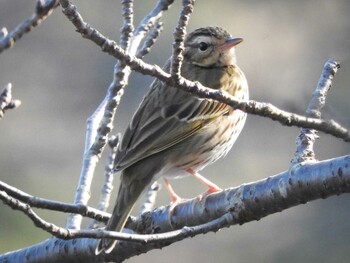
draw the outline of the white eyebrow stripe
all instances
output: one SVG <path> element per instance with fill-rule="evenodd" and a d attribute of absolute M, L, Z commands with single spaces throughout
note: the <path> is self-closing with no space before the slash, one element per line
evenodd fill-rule
<path fill-rule="evenodd" d="M 194 43 L 198 43 L 198 44 L 202 42 L 209 43 L 207 44 L 212 44 L 212 38 L 208 36 L 198 36 L 197 38 L 196 36 L 193 42 Z"/>

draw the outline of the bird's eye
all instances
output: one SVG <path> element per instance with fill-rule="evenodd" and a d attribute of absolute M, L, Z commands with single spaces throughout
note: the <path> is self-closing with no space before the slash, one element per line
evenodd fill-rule
<path fill-rule="evenodd" d="M 200 42 L 199 45 L 199 50 L 204 51 L 208 49 L 208 44 L 204 42 Z"/>

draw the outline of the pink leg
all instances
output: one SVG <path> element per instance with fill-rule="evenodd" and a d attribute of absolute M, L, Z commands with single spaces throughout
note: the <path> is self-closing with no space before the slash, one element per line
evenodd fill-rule
<path fill-rule="evenodd" d="M 164 178 L 164 183 L 167 190 L 169 194 L 171 201 L 171 209 L 169 210 L 172 210 L 177 204 L 181 203 L 184 199 L 177 195 L 171 186 L 168 180 Z"/>
<path fill-rule="evenodd" d="M 203 194 L 199 196 L 199 199 L 201 199 L 205 196 L 209 194 L 222 191 L 222 189 L 218 186 L 207 179 L 195 171 L 191 169 L 187 169 L 186 171 L 196 178 L 201 182 L 207 186 L 208 188 L 208 190 Z"/>

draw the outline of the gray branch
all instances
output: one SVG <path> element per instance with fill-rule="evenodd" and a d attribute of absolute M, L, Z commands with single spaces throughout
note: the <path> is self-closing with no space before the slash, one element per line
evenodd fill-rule
<path fill-rule="evenodd" d="M 210 195 L 201 200 L 193 199 L 178 205 L 173 212 L 169 214 L 169 206 L 156 209 L 152 212 L 145 212 L 133 222 L 129 222 L 128 227 L 139 233 L 155 233 L 150 235 L 130 235 L 126 233 L 121 233 L 98 230 L 71 230 L 67 232 L 73 237 L 86 237 L 73 240 L 64 240 L 52 238 L 33 246 L 5 254 L 0 256 L 0 262 L 22 262 L 29 251 L 35 251 L 26 262 L 57 262 L 58 257 L 66 262 L 99 262 L 103 258 L 95 256 L 94 251 L 97 241 L 91 238 L 112 237 L 118 239 L 128 239 L 132 241 L 121 242 L 112 253 L 106 256 L 105 261 L 121 262 L 130 257 L 158 248 L 164 247 L 188 237 L 215 231 L 221 228 L 254 221 L 289 208 L 315 200 L 345 193 L 350 193 L 350 155 L 345 156 L 323 161 L 299 165 L 292 170 L 285 171 L 277 175 L 255 182 L 242 185 L 238 187 L 226 189 L 222 192 Z"/>
<path fill-rule="evenodd" d="M 146 196 L 145 200 L 141 206 L 140 209 L 140 214 L 142 214 L 146 212 L 150 212 L 154 207 L 156 201 L 156 197 L 158 192 L 159 191 L 161 186 L 160 185 L 156 180 L 152 185 L 149 186 L 146 192 Z"/>
<path fill-rule="evenodd" d="M 12 84 L 10 83 L 8 83 L 0 94 L 0 121 L 3 117 L 5 112 L 6 111 L 10 109 L 14 109 L 18 108 L 21 104 L 21 101 L 19 100 L 14 100 L 12 97 Z"/>
<path fill-rule="evenodd" d="M 133 0 L 123 0 L 121 1 L 122 9 L 122 14 L 124 21 L 123 25 L 121 30 L 120 45 L 125 50 L 129 48 L 133 33 L 134 29 L 133 22 Z"/>
<path fill-rule="evenodd" d="M 325 104 L 327 93 L 331 87 L 333 78 L 340 66 L 336 61 L 328 60 L 325 64 L 320 78 L 316 88 L 313 93 L 310 101 L 306 111 L 306 117 L 316 118 L 321 119 L 321 110 Z M 315 155 L 313 148 L 315 140 L 318 138 L 317 131 L 314 129 L 306 128 L 302 128 L 298 137 L 296 141 L 297 149 L 294 157 L 291 163 L 291 166 L 301 162 L 308 161 L 314 161 Z"/>
<path fill-rule="evenodd" d="M 119 133 L 118 136 L 111 136 L 111 137 L 108 142 L 111 151 L 108 157 L 108 164 L 105 169 L 105 178 L 101 191 L 100 198 L 98 202 L 97 208 L 98 210 L 106 212 L 109 205 L 113 188 L 114 174 L 114 161 L 115 157 L 120 141 L 121 136 Z M 96 228 L 99 226 L 100 220 L 94 220 L 89 226 L 88 228 Z"/>
<path fill-rule="evenodd" d="M 110 216 L 108 213 L 99 210 L 94 208 L 81 205 L 75 205 L 67 203 L 36 197 L 22 191 L 1 181 L 0 182 L 0 191 L 7 195 L 2 194 L 2 198 L 3 202 L 13 205 L 15 200 L 20 203 L 28 205 L 31 209 L 33 207 L 43 209 L 60 212 L 69 213 L 79 214 L 85 217 L 91 218 L 97 220 L 101 222 L 107 222 Z M 12 206 L 14 209 L 16 208 Z"/>
<path fill-rule="evenodd" d="M 174 33 L 174 37 L 173 50 L 171 68 L 171 75 L 174 81 L 175 82 L 179 82 L 181 75 L 180 76 L 180 71 L 183 59 L 184 43 L 185 38 L 186 34 L 186 28 L 188 24 L 191 13 L 192 14 L 194 6 L 194 0 L 183 0 L 182 6 L 182 10 L 180 14 L 179 21 Z"/>
<path fill-rule="evenodd" d="M 163 71 L 159 66 L 148 64 L 132 55 L 126 52 L 113 41 L 107 38 L 83 21 L 75 6 L 65 0 L 60 0 L 61 4 L 66 15 L 72 22 L 78 31 L 83 37 L 92 41 L 103 49 L 101 50 L 113 56 L 127 64 L 130 68 L 143 74 L 155 77 L 165 82 L 171 87 L 178 88 L 196 95 L 202 98 L 209 99 L 213 99 L 229 105 L 235 109 L 239 109 L 247 113 L 269 118 L 282 124 L 288 126 L 294 126 L 302 128 L 308 128 L 315 129 L 342 139 L 347 142 L 350 141 L 350 131 L 333 120 L 326 120 L 315 118 L 311 118 L 282 110 L 269 103 L 253 101 L 254 100 L 244 101 L 240 100 L 221 90 L 215 90 L 205 87 L 200 82 L 193 82 L 181 77 L 178 81 L 174 81 L 173 77 L 168 73 Z"/>
<path fill-rule="evenodd" d="M 138 58 L 142 58 L 150 52 L 151 48 L 155 43 L 155 42 L 159 36 L 163 29 L 163 24 L 162 22 L 158 22 L 157 21 L 156 26 L 153 27 L 149 34 L 148 34 L 142 47 L 137 50 L 136 57 Z"/>
<path fill-rule="evenodd" d="M 78 186 L 76 192 L 74 204 L 79 205 L 87 205 L 90 195 L 90 190 L 92 181 L 96 166 L 99 160 L 101 154 L 107 143 L 108 136 L 113 127 L 113 122 L 116 111 L 124 91 L 123 90 L 127 84 L 130 73 L 130 68 L 126 66 L 125 61 L 119 60 L 114 68 L 113 80 L 108 89 L 106 96 L 98 108 L 91 117 L 87 120 L 87 132 L 85 146 L 84 158 Z M 121 43 L 130 54 L 135 55 L 142 41 L 146 35 L 155 25 L 158 20 L 169 7 L 173 1 L 163 0 L 158 2 L 153 10 L 141 22 L 134 33 L 134 37 L 130 40 L 133 28 L 132 24 L 132 1 L 122 1 L 125 8 L 123 12 L 124 23 L 122 29 L 122 38 Z M 79 229 L 83 218 L 79 215 L 70 215 L 67 221 L 67 227 L 73 229 Z M 70 7 L 75 8 L 67 1 L 60 1 L 64 13 L 70 18 L 72 22 L 77 21 L 82 21 L 81 15 L 79 20 L 69 14 Z M 110 191 L 102 192 L 102 196 L 100 200 L 105 200 L 109 199 Z M 108 187 L 103 186 L 102 189 L 108 189 Z M 99 204 L 100 207 L 104 204 Z"/>
<path fill-rule="evenodd" d="M 165 72 L 157 66 L 148 64 L 137 58 L 146 54 L 160 33 L 160 17 L 173 1 L 169 0 L 160 0 L 134 31 L 133 24 L 133 0 L 122 0 L 124 22 L 121 32 L 120 45 L 104 36 L 92 27 L 85 23 L 75 7 L 66 0 L 60 0 L 64 13 L 72 22 L 80 34 L 100 46 L 103 50 L 119 60 L 114 69 L 114 77 L 105 98 L 97 110 L 88 120 L 83 166 L 74 204 L 69 205 L 58 202 L 36 198 L 0 182 L 0 199 L 9 206 L 26 214 L 35 225 L 55 236 L 39 244 L 0 256 L 0 262 L 98 262 L 102 260 L 121 262 L 130 257 L 144 253 L 156 248 L 161 248 L 189 237 L 218 230 L 221 228 L 253 221 L 298 205 L 318 199 L 350 192 L 350 155 L 318 162 L 313 159 L 313 145 L 316 133 L 313 129 L 325 132 L 341 138 L 346 141 L 350 141 L 350 131 L 333 121 L 320 120 L 320 112 L 333 77 L 339 66 L 335 61 L 328 61 L 305 116 L 298 115 L 281 110 L 271 104 L 253 101 L 241 101 L 222 91 L 209 89 L 196 82 L 192 82 L 181 77 L 180 72 L 184 40 L 189 17 L 192 12 L 194 0 L 183 0 L 183 7 L 174 37 L 173 54 L 171 73 Z M 105 221 L 108 216 L 103 212 L 89 210 L 86 205 L 90 197 L 89 193 L 93 175 L 101 154 L 107 143 L 115 113 L 127 82 L 131 69 L 158 78 L 171 86 L 196 94 L 201 98 L 214 99 L 251 114 L 268 117 L 285 125 L 303 127 L 297 145 L 297 152 L 293 165 L 289 170 L 263 180 L 228 189 L 218 193 L 209 195 L 200 200 L 194 199 L 180 204 L 170 213 L 170 206 L 158 208 L 151 212 L 148 204 L 139 217 L 129 220 L 124 233 L 101 230 L 80 230 L 82 215 Z M 75 213 L 68 221 L 67 228 L 60 227 L 42 219 L 33 211 L 32 207 L 37 207 L 66 212 Z M 97 240 L 103 237 L 121 240 L 111 254 L 96 256 L 94 252 Z M 104 190 L 102 194 L 101 211 L 107 208 L 113 176 L 110 176 L 112 167 L 109 162 Z M 57 5 L 57 1 L 39 0 L 36 13 L 41 16 L 47 16 Z M 149 201 L 152 206 L 157 189 L 151 189 Z M 111 157 L 116 148 L 118 143 L 113 143 Z M 4 39 L 7 33 L 3 30 Z"/>
<path fill-rule="evenodd" d="M 36 27 L 42 23 L 54 10 L 58 5 L 58 0 L 38 0 L 36 4 L 36 9 L 34 14 L 19 25 L 8 34 L 6 28 L 1 29 L 2 33 L 0 39 L 0 53 L 6 49 L 11 48 L 17 40 L 21 38 L 25 34 L 30 32 Z"/>

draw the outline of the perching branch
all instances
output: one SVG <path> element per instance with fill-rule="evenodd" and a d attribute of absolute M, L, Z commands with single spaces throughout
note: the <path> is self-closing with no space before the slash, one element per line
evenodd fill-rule
<path fill-rule="evenodd" d="M 64 238 L 86 237 L 90 239 L 78 239 L 74 242 L 51 239 L 30 248 L 40 251 L 48 247 L 57 250 L 61 247 L 69 247 L 72 252 L 64 255 L 69 262 L 74 262 L 74 257 L 80 256 L 87 259 L 83 262 L 98 262 L 99 258 L 94 255 L 94 248 L 97 242 L 94 238 L 108 237 L 123 240 L 130 240 L 134 242 L 123 242 L 110 254 L 105 257 L 106 261 L 120 262 L 128 258 L 153 249 L 164 247 L 188 237 L 206 233 L 237 224 L 241 224 L 260 219 L 268 215 L 314 200 L 344 193 L 350 193 L 350 155 L 319 162 L 300 165 L 291 171 L 286 171 L 274 176 L 255 182 L 242 185 L 238 187 L 227 189 L 219 193 L 210 195 L 201 200 L 193 199 L 178 205 L 173 212 L 169 213 L 169 206 L 157 209 L 152 212 L 146 212 L 127 226 L 139 233 L 158 233 L 150 235 L 136 235 L 98 230 L 68 230 L 62 229 L 54 233 L 65 233 Z M 28 251 L 24 249 L 18 252 L 11 252 L 0 256 L 0 262 L 7 259 L 10 263 L 12 258 Z M 47 262 L 34 257 L 27 262 Z M 38 257 L 42 256 L 39 252 Z"/>

